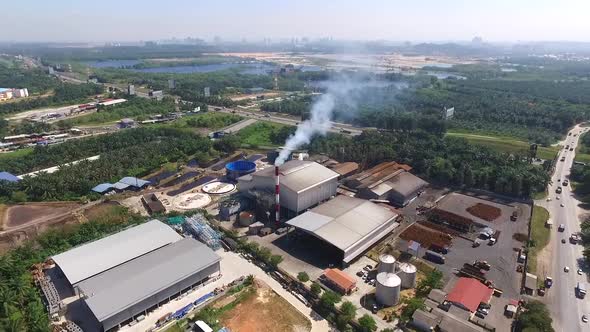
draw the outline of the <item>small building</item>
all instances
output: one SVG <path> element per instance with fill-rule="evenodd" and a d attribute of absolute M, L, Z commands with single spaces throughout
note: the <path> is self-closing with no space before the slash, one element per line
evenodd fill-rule
<path fill-rule="evenodd" d="M 135 120 L 128 118 L 126 118 L 119 121 L 119 127 L 122 129 L 135 127 L 136 123 Z"/>
<path fill-rule="evenodd" d="M 412 321 L 411 323 L 413 327 L 420 331 L 427 332 L 431 332 L 436 328 L 440 321 L 439 317 L 432 313 L 423 310 L 421 309 L 417 309 L 412 316 Z"/>
<path fill-rule="evenodd" d="M 1 172 L 0 173 L 0 181 L 4 181 L 11 182 L 15 183 L 20 181 L 20 178 L 8 172 L 3 171 Z"/>
<path fill-rule="evenodd" d="M 257 235 L 261 230 L 261 229 L 265 227 L 265 225 L 261 222 L 256 222 L 248 226 L 248 234 L 251 235 Z"/>
<path fill-rule="evenodd" d="M 476 312 L 481 303 L 489 303 L 494 290 L 483 284 L 477 279 L 461 277 L 457 282 L 447 297 L 447 301 L 464 310 L 468 310 L 472 313 Z"/>
<path fill-rule="evenodd" d="M 142 198 L 142 202 L 146 208 L 149 214 L 163 213 L 167 212 L 165 207 L 159 199 L 154 193 L 149 193 L 151 194 L 143 195 Z"/>
<path fill-rule="evenodd" d="M 441 332 L 488 332 L 483 328 L 478 326 L 466 320 L 461 319 L 449 313 L 445 313 L 442 317 L 440 324 L 439 322 L 438 330 Z"/>
<path fill-rule="evenodd" d="M 538 283 L 538 278 L 537 276 L 527 272 L 526 274 L 525 281 L 525 292 L 530 295 L 534 295 L 536 291 Z"/>
<path fill-rule="evenodd" d="M 432 289 L 428 295 L 428 298 L 438 303 L 438 304 L 442 304 L 446 301 L 447 295 L 447 293 L 439 289 Z"/>
<path fill-rule="evenodd" d="M 352 277 L 340 270 L 335 268 L 330 268 L 325 270 L 322 276 L 324 282 L 342 294 L 349 294 L 353 292 L 356 287 L 356 280 Z"/>

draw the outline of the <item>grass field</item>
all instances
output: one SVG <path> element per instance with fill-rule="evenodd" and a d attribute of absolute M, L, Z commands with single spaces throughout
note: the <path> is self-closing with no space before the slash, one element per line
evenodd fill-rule
<path fill-rule="evenodd" d="M 22 148 L 24 149 L 19 149 L 11 152 L 1 153 L 0 154 L 0 159 L 11 158 L 16 158 L 24 156 L 29 154 L 33 152 L 33 148 Z"/>
<path fill-rule="evenodd" d="M 529 143 L 510 137 L 494 136 L 488 136 L 458 132 L 448 132 L 446 136 L 464 138 L 474 145 L 486 146 L 491 149 L 499 152 L 514 153 L 527 154 L 530 146 Z M 537 157 L 544 159 L 553 159 L 559 150 L 559 147 L 538 147 Z"/>
<path fill-rule="evenodd" d="M 273 140 L 273 135 L 277 134 L 280 130 L 287 126 L 280 124 L 261 121 L 246 127 L 239 131 L 237 135 L 241 140 L 244 145 L 251 147 L 262 147 L 260 146 L 273 147 L 281 145 L 276 143 Z"/>
<path fill-rule="evenodd" d="M 538 206 L 534 206 L 531 227 L 531 238 L 533 241 L 534 246 L 531 246 L 528 255 L 528 271 L 534 274 L 536 273 L 537 265 L 537 256 L 540 251 L 548 244 L 550 235 L 550 229 L 545 226 L 546 221 L 549 219 L 549 212 L 545 208 Z"/>

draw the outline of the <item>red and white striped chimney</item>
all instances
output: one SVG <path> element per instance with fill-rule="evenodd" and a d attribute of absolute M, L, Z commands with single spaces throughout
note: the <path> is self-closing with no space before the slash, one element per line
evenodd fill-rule
<path fill-rule="evenodd" d="M 280 193 L 279 172 L 279 166 L 275 166 L 275 197 L 276 201 L 275 210 L 276 215 L 275 216 L 275 222 L 278 224 L 280 221 Z"/>

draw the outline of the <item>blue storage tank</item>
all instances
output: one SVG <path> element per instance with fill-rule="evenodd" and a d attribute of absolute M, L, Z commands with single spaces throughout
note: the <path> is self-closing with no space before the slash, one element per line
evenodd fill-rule
<path fill-rule="evenodd" d="M 236 180 L 240 177 L 244 175 L 252 173 L 256 171 L 256 164 L 253 162 L 245 160 L 239 160 L 226 164 L 226 175 L 229 180 Z"/>

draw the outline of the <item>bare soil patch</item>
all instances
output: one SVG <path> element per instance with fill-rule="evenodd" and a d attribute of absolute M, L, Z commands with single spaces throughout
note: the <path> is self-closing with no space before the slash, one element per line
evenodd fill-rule
<path fill-rule="evenodd" d="M 14 205 L 7 208 L 4 226 L 5 230 L 9 230 L 11 228 L 51 219 L 69 211 L 79 206 L 79 204 L 70 202 L 64 203 L 59 202 L 57 203 L 29 203 L 22 205 Z"/>
<path fill-rule="evenodd" d="M 400 234 L 400 238 L 407 241 L 415 241 L 420 243 L 424 248 L 429 248 L 432 244 L 437 245 L 443 247 L 447 247 L 451 245 L 452 241 L 452 237 L 450 234 L 439 231 L 428 227 L 421 224 L 416 223 L 409 227 L 403 232 Z"/>
<path fill-rule="evenodd" d="M 265 284 L 258 281 L 256 283 L 256 292 L 241 302 L 234 308 L 224 313 L 222 320 L 224 326 L 235 332 L 270 332 L 281 331 L 302 332 L 311 330 L 311 324 L 304 315 L 303 315 L 284 299 L 277 294 Z"/>
<path fill-rule="evenodd" d="M 481 203 L 478 203 L 466 209 L 472 215 L 490 222 L 495 220 L 499 218 L 501 214 L 501 209 L 496 207 Z"/>

